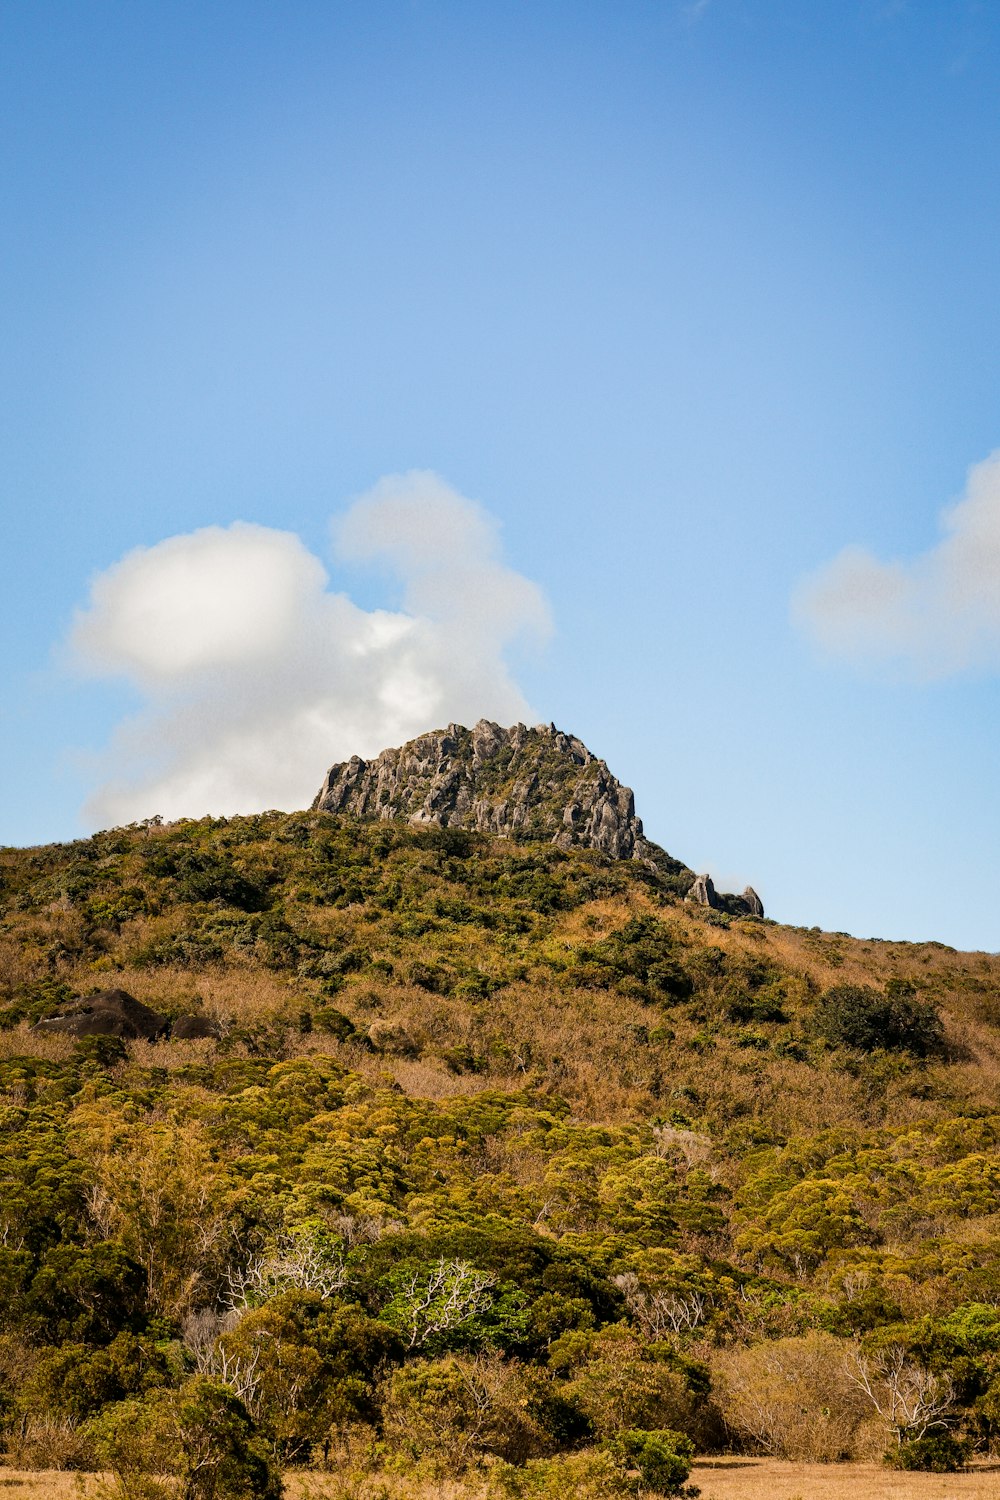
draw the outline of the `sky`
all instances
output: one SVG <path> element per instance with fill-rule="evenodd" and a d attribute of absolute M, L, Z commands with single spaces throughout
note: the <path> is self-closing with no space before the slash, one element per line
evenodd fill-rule
<path fill-rule="evenodd" d="M 67 839 L 120 821 L 308 805 L 329 764 L 455 721 L 552 722 L 583 739 L 632 788 L 649 836 L 727 889 L 757 888 L 771 917 L 803 926 L 999 949 L 1000 721 L 1000 10 L 973 0 L 263 0 L 0 0 L 0 507 L 4 561 L 0 842 L 21 845 Z"/>

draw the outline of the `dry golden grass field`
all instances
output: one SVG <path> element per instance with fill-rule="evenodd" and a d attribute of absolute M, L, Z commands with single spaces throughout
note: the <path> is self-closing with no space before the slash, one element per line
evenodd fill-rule
<path fill-rule="evenodd" d="M 895 1472 L 878 1465 L 856 1464 L 831 1465 L 796 1463 L 741 1457 L 721 1457 L 697 1463 L 690 1479 L 702 1489 L 702 1500 L 954 1500 L 1000 1500 L 1000 1466 L 975 1467 L 962 1474 L 924 1474 Z"/>
<path fill-rule="evenodd" d="M 1000 1500 L 1000 1464 L 977 1465 L 960 1474 L 907 1474 L 868 1464 L 811 1464 L 742 1457 L 719 1457 L 697 1462 L 690 1479 L 701 1488 L 701 1500 Z M 286 1500 L 480 1500 L 479 1487 L 458 1482 L 397 1479 L 350 1482 L 313 1473 L 287 1475 Z M 94 1494 L 97 1478 L 64 1472 L 0 1470 L 0 1496 L 10 1496 L 12 1500 L 82 1500 Z"/>

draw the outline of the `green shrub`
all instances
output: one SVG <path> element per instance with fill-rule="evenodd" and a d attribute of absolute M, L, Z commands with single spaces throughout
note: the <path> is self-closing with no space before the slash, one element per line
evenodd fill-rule
<path fill-rule="evenodd" d="M 598 1449 L 588 1449 L 580 1453 L 530 1461 L 522 1467 L 515 1467 L 506 1463 L 498 1465 L 491 1471 L 490 1496 L 499 1500 L 623 1500 L 636 1495 L 638 1483 L 625 1473 L 620 1462 L 609 1452 Z"/>
<path fill-rule="evenodd" d="M 688 1436 L 670 1429 L 652 1430 L 624 1430 L 605 1445 L 627 1471 L 638 1471 L 642 1485 L 656 1494 L 668 1496 L 697 1495 L 698 1491 L 685 1486 L 694 1458 L 694 1446 Z"/>
<path fill-rule="evenodd" d="M 950 1433 L 943 1432 L 904 1442 L 886 1455 L 886 1463 L 891 1467 L 903 1470 L 938 1472 L 956 1472 L 965 1467 L 969 1454 L 969 1444 Z"/>
<path fill-rule="evenodd" d="M 904 1051 L 920 1057 L 928 1056 L 941 1048 L 942 1026 L 939 1012 L 932 1002 L 917 1000 L 914 986 L 906 981 L 890 981 L 882 993 L 869 986 L 845 985 L 834 987 L 825 992 L 817 1005 L 815 1023 L 820 1035 L 834 1044 L 862 1052 L 879 1050 Z"/>
<path fill-rule="evenodd" d="M 317 1009 L 311 1016 L 312 1026 L 317 1030 L 333 1035 L 337 1040 L 344 1041 L 356 1036 L 355 1026 L 345 1014 L 333 1007 L 325 1006 Z"/>

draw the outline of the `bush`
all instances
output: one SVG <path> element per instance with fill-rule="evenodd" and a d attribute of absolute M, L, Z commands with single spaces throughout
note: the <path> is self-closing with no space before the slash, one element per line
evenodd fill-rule
<path fill-rule="evenodd" d="M 861 1393 L 847 1372 L 844 1355 L 848 1345 L 826 1333 L 813 1332 L 803 1337 L 781 1338 L 752 1346 L 720 1352 L 713 1361 L 716 1394 L 728 1429 L 754 1450 L 780 1458 L 802 1461 L 834 1461 L 857 1454 L 861 1431 L 869 1413 Z"/>
<path fill-rule="evenodd" d="M 578 1454 L 534 1461 L 516 1468 L 506 1464 L 498 1465 L 491 1474 L 490 1495 L 498 1500 L 623 1500 L 636 1495 L 638 1483 L 626 1475 L 620 1462 L 610 1452 L 590 1449 Z"/>
<path fill-rule="evenodd" d="M 522 1464 L 530 1457 L 551 1451 L 552 1440 L 533 1411 L 533 1382 L 516 1362 L 505 1362 L 494 1355 L 481 1355 L 476 1358 L 448 1357 L 436 1360 L 411 1362 L 395 1372 L 384 1385 L 382 1408 L 384 1433 L 390 1446 L 406 1461 L 428 1459 L 437 1472 L 459 1474 L 484 1455 L 491 1454 L 513 1464 Z"/>
<path fill-rule="evenodd" d="M 228 1386 L 202 1377 L 193 1377 L 177 1392 L 157 1391 L 144 1401 L 132 1399 L 107 1408 L 89 1427 L 98 1457 L 114 1476 L 114 1486 L 109 1493 L 123 1500 L 158 1500 L 173 1495 L 185 1500 L 281 1500 L 282 1483 L 255 1431 L 245 1407 Z"/>
<path fill-rule="evenodd" d="M 615 1325 L 595 1333 L 568 1333 L 553 1343 L 549 1362 L 554 1371 L 567 1377 L 561 1390 L 588 1419 L 599 1438 L 614 1438 L 624 1431 L 639 1429 L 655 1430 L 696 1427 L 698 1420 L 697 1404 L 682 1375 L 668 1363 L 656 1359 L 654 1350 L 625 1325 Z"/>
<path fill-rule="evenodd" d="M 668 1496 L 694 1495 L 699 1492 L 684 1487 L 694 1460 L 694 1444 L 684 1434 L 668 1429 L 654 1431 L 628 1430 L 621 1433 L 606 1445 L 627 1471 L 638 1471 L 642 1485 L 656 1494 Z"/>
<path fill-rule="evenodd" d="M 891 1467 L 902 1470 L 937 1472 L 957 1472 L 965 1467 L 969 1454 L 969 1444 L 950 1433 L 942 1432 L 903 1442 L 895 1449 L 886 1454 L 885 1462 Z"/>
<path fill-rule="evenodd" d="M 909 1052 L 916 1056 L 925 1057 L 941 1049 L 942 1025 L 938 1010 L 931 1002 L 917 1000 L 914 986 L 907 981 L 891 980 L 882 993 L 869 986 L 845 985 L 832 988 L 821 997 L 816 1010 L 815 1023 L 820 1034 L 835 1045 L 863 1052 L 871 1052 L 879 1049 Z"/>
<path fill-rule="evenodd" d="M 342 1012 L 333 1007 L 318 1007 L 311 1015 L 311 1024 L 315 1029 L 332 1035 L 339 1041 L 344 1041 L 354 1038 L 357 1034 L 353 1022 Z"/>

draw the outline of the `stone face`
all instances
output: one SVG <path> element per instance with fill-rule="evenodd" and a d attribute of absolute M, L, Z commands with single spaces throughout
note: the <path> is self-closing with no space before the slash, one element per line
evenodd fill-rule
<path fill-rule="evenodd" d="M 61 1014 L 39 1021 L 33 1029 L 37 1031 L 62 1033 L 77 1037 L 108 1035 L 127 1040 L 155 1040 L 167 1030 L 167 1018 L 119 988 L 92 994 L 69 1004 Z"/>
<path fill-rule="evenodd" d="M 397 749 L 386 750 L 370 763 L 355 757 L 331 768 L 313 805 L 319 810 L 366 818 L 402 818 L 413 824 L 472 829 L 501 836 L 547 840 L 562 848 L 581 847 L 597 849 L 614 859 L 645 859 L 671 875 L 688 875 L 685 867 L 644 836 L 641 820 L 636 816 L 633 795 L 581 741 L 549 725 L 530 728 L 520 724 L 507 729 L 483 719 L 470 730 L 456 724 L 422 736 Z"/>
<path fill-rule="evenodd" d="M 753 916 L 762 918 L 764 915 L 764 909 L 763 904 L 759 896 L 753 888 L 748 886 L 744 889 L 741 900 L 746 904 L 749 914 Z"/>
<path fill-rule="evenodd" d="M 687 894 L 687 898 L 690 902 L 714 909 L 721 909 L 721 903 L 718 897 L 711 877 L 706 873 L 695 878 Z"/>
<path fill-rule="evenodd" d="M 367 761 L 356 756 L 330 768 L 312 808 L 364 819 L 402 819 L 412 824 L 471 830 L 522 840 L 544 840 L 564 849 L 579 847 L 595 849 L 613 859 L 641 860 L 658 869 L 690 901 L 735 915 L 764 914 L 759 898 L 749 889 L 741 896 L 717 894 L 709 875 L 695 877 L 688 868 L 645 837 L 641 820 L 636 816 L 633 795 L 581 741 L 551 725 L 504 727 L 483 719 L 470 729 L 453 723 Z"/>

